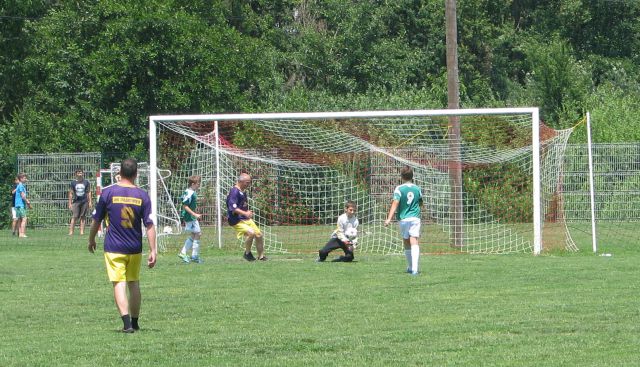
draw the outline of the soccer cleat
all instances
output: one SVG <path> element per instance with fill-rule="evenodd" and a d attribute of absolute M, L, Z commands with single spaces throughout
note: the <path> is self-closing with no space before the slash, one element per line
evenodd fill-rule
<path fill-rule="evenodd" d="M 257 260 L 263 261 L 267 261 L 268 259 L 266 256 L 263 256 Z"/>
<path fill-rule="evenodd" d="M 202 263 L 202 261 L 199 256 L 192 256 L 191 258 L 191 262 L 198 263 Z"/>
<path fill-rule="evenodd" d="M 256 259 L 252 253 L 250 252 L 248 253 L 244 253 L 243 258 L 248 261 L 255 261 Z"/>
<path fill-rule="evenodd" d="M 132 327 L 126 329 L 122 329 L 122 332 L 125 333 L 134 333 L 135 331 L 136 330 Z"/>
<path fill-rule="evenodd" d="M 415 272 L 411 272 L 410 275 L 415 276 L 419 275 L 419 272 L 417 271 L 413 271 Z"/>
<path fill-rule="evenodd" d="M 179 252 L 178 257 L 181 258 L 184 263 L 189 263 L 190 261 L 190 260 L 189 256 L 185 254 L 180 253 Z"/>
<path fill-rule="evenodd" d="M 411 268 L 409 266 L 406 270 L 406 274 L 407 273 L 411 274 L 412 272 Z"/>
<path fill-rule="evenodd" d="M 319 258 L 316 258 L 315 262 L 323 262 L 326 260 L 321 258 L 321 257 L 317 257 Z"/>

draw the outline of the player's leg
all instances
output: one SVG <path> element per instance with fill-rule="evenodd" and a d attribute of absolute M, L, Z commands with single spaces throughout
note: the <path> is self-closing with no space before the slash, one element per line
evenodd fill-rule
<path fill-rule="evenodd" d="M 88 202 L 81 203 L 80 206 L 79 221 L 80 235 L 84 235 L 85 222 L 86 214 L 87 214 Z"/>
<path fill-rule="evenodd" d="M 127 283 L 129 294 L 129 299 L 128 297 L 129 305 L 129 312 L 131 319 L 133 329 L 139 330 L 138 320 L 140 312 L 141 304 L 141 294 L 139 285 L 139 281 L 131 281 Z"/>
<path fill-rule="evenodd" d="M 325 261 L 331 251 L 335 250 L 341 247 L 341 242 L 336 238 L 331 238 L 319 252 L 319 261 Z"/>
<path fill-rule="evenodd" d="M 263 260 L 263 261 L 267 259 L 264 253 L 264 239 L 261 233 L 260 234 L 256 234 L 255 239 L 255 243 L 257 251 L 258 256 L 258 260 Z"/>
<path fill-rule="evenodd" d="M 134 282 L 139 280 L 139 270 L 142 254 L 128 255 L 105 252 L 104 255 L 105 263 L 109 279 L 112 283 L 115 303 L 123 322 L 123 332 L 133 332 L 131 321 L 131 316 L 129 312 L 129 300 L 127 294 L 127 282 Z"/>
<path fill-rule="evenodd" d="M 412 274 L 414 275 L 418 274 L 419 270 L 419 266 L 420 250 L 419 243 L 420 229 L 421 225 L 420 220 L 416 218 L 417 219 L 412 220 L 409 230 L 410 239 L 409 237 L 410 244 L 411 258 L 412 262 L 411 264 Z"/>
<path fill-rule="evenodd" d="M 399 223 L 400 232 L 403 240 L 404 253 L 407 261 L 407 273 L 412 273 L 412 256 L 410 238 L 409 230 L 410 228 L 410 223 L 402 219 Z"/>
<path fill-rule="evenodd" d="M 131 323 L 131 317 L 129 313 L 129 304 L 127 296 L 127 281 L 118 281 L 113 283 L 113 287 L 114 297 L 118 311 L 122 319 L 123 323 L 123 332 L 132 332 L 133 330 Z"/>
<path fill-rule="evenodd" d="M 411 264 L 412 274 L 417 274 L 419 271 L 419 265 L 420 249 L 418 239 L 417 237 L 410 237 L 409 241 L 410 243 L 411 260 Z"/>
<path fill-rule="evenodd" d="M 255 235 L 252 231 L 248 231 L 245 233 L 244 252 L 244 258 L 249 261 L 251 261 L 255 260 L 255 258 L 251 252 L 252 247 L 254 239 L 255 239 Z"/>
<path fill-rule="evenodd" d="M 190 251 L 192 251 L 193 243 L 194 243 L 193 234 L 193 221 L 192 221 L 185 223 L 185 232 L 190 233 L 188 237 L 187 237 L 181 250 L 179 254 L 177 255 L 184 261 L 182 262 L 189 263 L 190 261 L 190 257 L 186 254 Z"/>
<path fill-rule="evenodd" d="M 403 243 L 404 251 L 407 262 L 407 273 L 412 273 L 412 255 L 410 238 L 403 238 Z"/>
<path fill-rule="evenodd" d="M 16 221 L 16 235 L 20 236 L 21 230 L 22 217 L 18 217 Z"/>
<path fill-rule="evenodd" d="M 258 260 L 266 261 L 267 259 L 264 253 L 264 240 L 263 235 L 260 229 L 252 219 L 251 219 L 244 222 L 248 230 L 248 232 L 252 233 L 257 252 Z"/>
<path fill-rule="evenodd" d="M 199 252 L 200 246 L 201 230 L 199 224 L 200 223 L 196 220 L 193 225 L 191 237 L 193 245 L 192 246 L 191 260 L 197 263 L 201 262 L 200 261 Z"/>
<path fill-rule="evenodd" d="M 243 258 L 248 261 L 255 261 L 256 259 L 253 255 L 251 251 L 254 240 L 256 237 L 255 225 L 253 226 L 251 225 L 252 221 L 250 220 L 245 220 L 238 223 L 232 226 L 236 232 L 236 235 L 238 239 L 243 241 L 244 249 Z"/>
<path fill-rule="evenodd" d="M 343 256 L 340 256 L 339 260 L 342 262 L 349 262 L 353 261 L 354 257 L 354 256 L 351 245 L 348 245 L 340 241 L 339 241 L 341 246 L 339 247 L 343 250 L 344 254 Z"/>
<path fill-rule="evenodd" d="M 18 219 L 16 213 L 15 207 L 12 207 L 11 210 L 11 214 L 12 222 L 11 227 L 12 231 L 12 235 L 14 235 L 14 237 L 17 233 L 17 226 Z"/>
<path fill-rule="evenodd" d="M 114 297 L 118 310 L 121 316 L 129 314 L 129 304 L 127 294 L 127 281 L 119 281 L 117 282 L 112 282 L 113 285 Z"/>
<path fill-rule="evenodd" d="M 131 255 L 125 255 L 126 265 L 125 275 L 128 291 L 128 311 L 131 321 L 131 328 L 135 330 L 139 330 L 138 319 L 140 313 L 141 301 L 141 294 L 139 286 L 139 277 L 142 258 L 142 254 L 133 254 Z"/>
<path fill-rule="evenodd" d="M 74 234 L 75 224 L 77 220 L 78 216 L 77 214 L 78 212 L 78 207 L 77 203 L 72 203 L 71 208 L 71 217 L 69 227 L 69 233 L 68 233 L 70 236 Z"/>
<path fill-rule="evenodd" d="M 19 237 L 27 237 L 26 234 L 27 218 L 26 213 L 26 209 L 22 209 L 24 210 L 24 215 L 21 219 L 19 233 Z"/>

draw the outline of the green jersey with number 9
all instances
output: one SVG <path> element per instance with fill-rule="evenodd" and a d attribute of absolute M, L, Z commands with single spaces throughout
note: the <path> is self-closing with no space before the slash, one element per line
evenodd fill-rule
<path fill-rule="evenodd" d="M 410 182 L 405 183 L 396 187 L 393 194 L 393 200 L 399 201 L 397 212 L 397 219 L 401 220 L 409 218 L 420 218 L 420 207 L 422 203 L 422 196 L 420 187 Z"/>

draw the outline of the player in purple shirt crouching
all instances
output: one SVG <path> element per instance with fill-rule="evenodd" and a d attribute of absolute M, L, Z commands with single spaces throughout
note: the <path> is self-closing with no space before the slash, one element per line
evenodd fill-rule
<path fill-rule="evenodd" d="M 115 301 L 124 325 L 122 332 L 131 333 L 139 329 L 138 321 L 141 302 L 141 295 L 139 285 L 139 278 L 142 254 L 142 224 L 144 224 L 150 248 L 147 263 L 150 269 L 155 266 L 157 256 L 155 227 L 151 215 L 151 203 L 148 194 L 134 184 L 137 174 L 137 162 L 132 159 L 125 159 L 121 164 L 120 174 L 121 178 L 119 183 L 104 189 L 95 209 L 89 239 L 88 249 L 92 254 L 96 248 L 95 238 L 101 222 L 105 220 L 108 228 L 104 243 L 104 255 L 108 276 L 113 285 Z M 127 287 L 129 292 L 129 297 L 127 297 Z"/>
<path fill-rule="evenodd" d="M 262 232 L 253 220 L 254 213 L 249 209 L 246 191 L 251 183 L 251 176 L 247 173 L 241 173 L 236 184 L 231 189 L 226 199 L 227 207 L 228 222 L 235 230 L 238 239 L 244 240 L 245 250 L 243 258 L 248 261 L 255 261 L 256 259 L 251 252 L 252 246 L 255 243 L 258 256 L 258 260 L 266 262 L 267 258 L 264 254 L 264 237 Z"/>

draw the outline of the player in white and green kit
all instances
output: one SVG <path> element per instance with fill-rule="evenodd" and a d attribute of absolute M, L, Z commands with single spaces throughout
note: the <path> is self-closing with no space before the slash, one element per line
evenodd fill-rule
<path fill-rule="evenodd" d="M 413 171 L 410 166 L 405 166 L 401 171 L 401 176 L 404 183 L 396 187 L 394 191 L 392 203 L 386 220 L 385 221 L 385 226 L 389 225 L 395 213 L 399 222 L 400 230 L 402 235 L 405 254 L 408 264 L 407 272 L 416 276 L 419 272 L 419 258 L 420 254 L 419 241 L 421 222 L 420 217 L 422 202 L 422 195 L 420 187 L 413 183 Z"/>
<path fill-rule="evenodd" d="M 188 180 L 189 187 L 184 192 L 182 196 L 182 207 L 181 216 L 185 223 L 185 232 L 190 232 L 190 236 L 186 239 L 183 247 L 181 251 L 178 255 L 185 263 L 193 262 L 200 263 L 201 261 L 199 254 L 201 231 L 198 220 L 202 215 L 196 212 L 197 204 L 197 195 L 196 191 L 199 189 L 201 182 L 201 176 L 191 176 Z M 188 250 L 192 250 L 191 257 L 187 254 Z"/>

